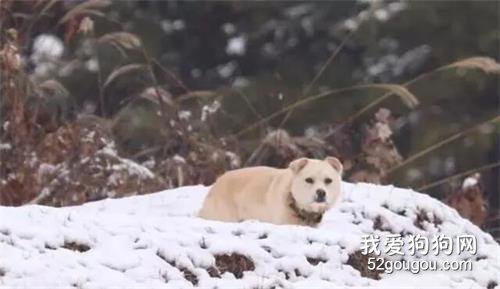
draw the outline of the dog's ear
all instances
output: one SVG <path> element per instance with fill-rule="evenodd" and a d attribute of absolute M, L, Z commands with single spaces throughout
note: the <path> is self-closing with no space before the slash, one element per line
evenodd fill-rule
<path fill-rule="evenodd" d="M 289 164 L 289 168 L 295 173 L 297 173 L 303 168 L 304 168 L 308 161 L 308 159 L 306 158 L 300 158 L 293 161 Z"/>
<path fill-rule="evenodd" d="M 336 170 L 342 175 L 343 170 L 343 166 L 342 164 L 337 158 L 333 157 L 326 157 L 325 160 L 327 162 Z"/>

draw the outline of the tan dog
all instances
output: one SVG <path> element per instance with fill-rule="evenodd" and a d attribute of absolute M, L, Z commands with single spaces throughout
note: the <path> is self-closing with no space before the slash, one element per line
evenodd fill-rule
<path fill-rule="evenodd" d="M 343 167 L 338 158 L 328 157 L 324 160 L 302 158 L 295 160 L 285 169 L 279 169 L 268 167 L 256 167 L 246 168 L 230 171 L 219 177 L 209 192 L 199 213 L 202 218 L 222 221 L 235 222 L 251 219 L 278 224 L 297 224 L 314 226 L 320 222 L 325 211 L 331 207 L 341 198 L 341 178 Z"/>

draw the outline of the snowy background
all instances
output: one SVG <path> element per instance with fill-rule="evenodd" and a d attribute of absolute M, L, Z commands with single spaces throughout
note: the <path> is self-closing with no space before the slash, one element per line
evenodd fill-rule
<path fill-rule="evenodd" d="M 344 200 L 328 212 L 318 228 L 286 225 L 281 226 L 251 221 L 239 223 L 224 223 L 199 219 L 195 216 L 208 190 L 205 186 L 184 187 L 143 196 L 104 200 L 73 207 L 55 208 L 42 206 L 0 207 L 0 288 L 252 288 L 327 288 L 350 287 L 411 288 L 494 288 L 500 281 L 500 247 L 489 234 L 483 232 L 469 221 L 459 217 L 456 211 L 436 200 L 414 191 L 388 186 L 344 183 Z M 366 273 L 358 261 L 362 236 L 368 234 L 380 235 L 382 240 L 391 232 L 405 236 L 420 234 L 429 238 L 440 233 L 450 237 L 469 234 L 477 237 L 477 254 L 466 253 L 434 256 L 434 254 L 410 256 L 405 248 L 404 260 L 471 260 L 473 271 L 422 272 L 418 274 L 407 272 L 395 272 L 391 274 Z M 388 261 L 395 258 L 382 254 Z"/>

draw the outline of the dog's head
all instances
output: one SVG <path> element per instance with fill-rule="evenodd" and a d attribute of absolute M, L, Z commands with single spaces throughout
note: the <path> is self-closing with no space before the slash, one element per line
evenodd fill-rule
<path fill-rule="evenodd" d="M 291 193 L 299 208 L 311 212 L 322 213 L 335 204 L 340 199 L 341 193 L 341 179 L 343 167 L 341 163 L 337 158 L 331 157 L 321 160 L 302 158 L 295 160 L 290 163 L 289 167 L 293 174 L 291 185 Z"/>

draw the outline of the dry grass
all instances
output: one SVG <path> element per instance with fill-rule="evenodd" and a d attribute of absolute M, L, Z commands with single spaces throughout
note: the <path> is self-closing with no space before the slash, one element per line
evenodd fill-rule
<path fill-rule="evenodd" d="M 108 33 L 100 37 L 97 42 L 101 44 L 107 44 L 112 46 L 120 52 L 123 57 L 127 56 L 126 50 L 131 50 L 140 49 L 142 46 L 142 42 L 139 37 L 131 33 L 127 32 L 114 32 L 112 33 Z"/>
<path fill-rule="evenodd" d="M 500 116 L 495 116 L 470 127 L 462 130 L 444 139 L 421 150 L 408 157 L 402 162 L 388 170 L 389 175 L 399 169 L 420 158 L 460 138 L 477 131 L 482 127 L 486 125 L 496 123 L 500 121 Z"/>
<path fill-rule="evenodd" d="M 292 104 L 288 105 L 277 111 L 256 121 L 256 122 L 249 125 L 236 133 L 236 135 L 240 137 L 259 127 L 273 119 L 297 108 L 310 104 L 315 101 L 341 93 L 360 90 L 378 90 L 389 91 L 391 95 L 397 95 L 401 97 L 402 102 L 410 108 L 415 108 L 418 104 L 418 98 L 404 87 L 396 84 L 369 84 L 367 85 L 358 85 L 342 88 L 329 90 L 325 92 L 303 98 Z"/>
<path fill-rule="evenodd" d="M 500 64 L 495 61 L 494 59 L 487 57 L 476 56 L 460 60 L 450 64 L 439 67 L 429 72 L 423 73 L 412 79 L 400 85 L 406 87 L 421 81 L 437 73 L 438 73 L 458 68 L 464 71 L 472 69 L 478 69 L 484 72 L 489 73 L 494 73 L 498 74 L 500 71 Z M 389 93 L 385 93 L 376 99 L 372 101 L 360 109 L 354 112 L 350 115 L 343 121 L 350 123 L 355 121 L 361 116 L 380 105 L 394 94 L 391 92 L 387 92 Z"/>
<path fill-rule="evenodd" d="M 107 86 L 116 79 L 121 76 L 128 73 L 135 71 L 143 70 L 147 69 L 147 66 L 143 64 L 139 64 L 133 63 L 134 64 L 129 64 L 118 67 L 113 70 L 108 76 L 105 81 L 103 85 L 103 89 L 106 89 Z"/>
<path fill-rule="evenodd" d="M 368 262 L 369 258 L 376 258 L 378 257 L 372 254 L 365 255 L 359 250 L 350 254 L 348 259 L 347 264 L 351 266 L 355 269 L 359 271 L 361 276 L 372 279 L 379 280 L 381 279 L 381 274 L 385 273 L 385 271 L 376 269 L 377 270 L 369 270 Z M 383 268 L 383 265 L 376 263 L 376 268 Z"/>
<path fill-rule="evenodd" d="M 64 15 L 59 20 L 58 24 L 64 24 L 70 20 L 82 15 L 88 15 L 97 16 L 105 18 L 105 14 L 99 10 L 111 5 L 111 1 L 101 0 L 90 0 L 81 3 L 77 5 L 70 10 Z M 44 9 L 50 9 L 51 5 L 47 5 Z M 49 3 L 52 4 L 59 0 L 54 0 Z"/>
<path fill-rule="evenodd" d="M 221 275 L 225 273 L 225 272 L 229 272 L 233 274 L 237 279 L 241 279 L 245 271 L 251 271 L 255 270 L 255 266 L 253 261 L 249 258 L 243 255 L 237 253 L 227 254 L 215 255 L 215 264 Z"/>
<path fill-rule="evenodd" d="M 380 105 L 395 96 L 409 109 L 418 108 L 419 100 L 409 87 L 439 72 L 479 70 L 485 73 L 498 74 L 500 66 L 494 59 L 483 57 L 471 57 L 435 69 L 402 84 L 370 84 L 339 88 L 311 95 L 314 87 L 353 33 L 349 34 L 332 54 L 296 101 L 268 115 L 262 115 L 250 101 L 250 97 L 239 91 L 224 89 L 209 91 L 190 91 L 179 78 L 149 54 L 139 36 L 125 31 L 118 31 L 95 36 L 93 18 L 104 16 L 102 9 L 110 5 L 110 1 L 88 1 L 75 5 L 58 20 L 59 25 L 77 27 L 70 31 L 92 40 L 96 48 L 109 45 L 124 58 L 135 52 L 140 58 L 137 62 L 118 66 L 105 76 L 99 65 L 97 83 L 91 83 L 99 89 L 100 116 L 76 115 L 66 120 L 43 104 L 42 100 L 71 99 L 71 92 L 56 78 L 51 77 L 40 83 L 33 83 L 20 59 L 21 39 L 29 39 L 31 27 L 58 5 L 58 1 L 38 1 L 35 5 L 40 12 L 24 21 L 21 28 L 13 27 L 2 31 L 2 45 L 0 53 L 2 78 L 1 88 L 2 100 L 2 143 L 9 144 L 0 150 L 2 161 L 0 173 L 0 203 L 18 205 L 31 202 L 53 205 L 75 204 L 102 198 L 152 192 L 161 189 L 193 184 L 210 184 L 224 171 L 248 165 L 270 165 L 284 168 L 292 159 L 303 156 L 321 158 L 328 155 L 337 156 L 344 162 L 346 179 L 353 181 L 366 181 L 381 183 L 395 171 L 418 159 L 433 153 L 463 136 L 474 132 L 485 123 L 499 122 L 498 116 L 448 137 L 403 159 L 392 139 L 392 128 L 395 121 L 389 110 L 380 109 Z M 130 98 L 150 101 L 154 108 L 149 114 L 159 115 L 154 129 L 160 135 L 154 145 L 137 149 L 128 149 L 118 134 L 129 130 L 136 119 L 129 115 L 111 116 L 104 103 L 104 92 L 108 93 L 117 81 L 128 78 L 133 73 L 139 73 L 150 81 L 143 92 Z M 343 122 L 318 128 L 313 135 L 293 135 L 283 126 L 296 109 L 317 104 L 320 100 L 353 91 L 382 92 L 380 96 L 356 111 L 348 112 Z M 234 136 L 218 130 L 221 109 L 217 107 L 228 90 L 241 97 L 257 121 L 245 125 Z M 129 166 L 144 171 L 149 170 L 153 175 L 152 179 L 139 177 L 136 170 L 110 170 L 106 168 Z M 244 137 L 258 128 L 268 131 L 263 138 L 247 143 Z M 425 185 L 422 190 L 468 175 L 472 170 Z M 181 87 L 183 91 L 180 95 L 171 95 L 165 88 L 170 85 Z M 279 128 L 269 128 L 269 122 L 283 116 Z M 372 117 L 364 123 L 357 123 L 359 117 L 371 112 Z M 39 96 L 33 107 L 28 106 L 28 96 Z M 496 167 L 498 162 L 477 168 L 482 171 Z M 2 12 L 9 13 L 7 4 L 1 3 Z M 117 145 L 116 154 L 109 153 L 113 143 Z M 97 48 L 93 57 L 102 60 Z M 187 111 L 192 116 L 185 118 L 179 116 Z"/>
<path fill-rule="evenodd" d="M 439 70 L 454 69 L 452 68 L 459 69 L 465 69 L 463 70 L 475 69 L 480 70 L 486 73 L 500 74 L 500 64 L 494 59 L 489 57 L 475 56 L 477 57 L 472 57 L 460 60 L 450 64 L 438 69 Z"/>
<path fill-rule="evenodd" d="M 492 162 L 494 163 L 486 164 L 486 165 L 475 168 L 450 176 L 444 178 L 436 181 L 431 182 L 417 188 L 416 190 L 419 191 L 424 191 L 437 186 L 448 183 L 453 180 L 465 177 L 474 173 L 477 173 L 495 168 L 499 166 L 500 166 L 500 162 Z"/>
<path fill-rule="evenodd" d="M 461 216 L 468 219 L 475 224 L 480 227 L 484 225 L 488 214 L 487 207 L 487 203 L 485 199 L 484 195 L 479 185 L 476 185 L 462 188 L 457 192 L 448 197 L 445 201 L 449 205 L 457 210 Z M 476 178 L 479 178 L 479 175 L 477 174 Z"/>

